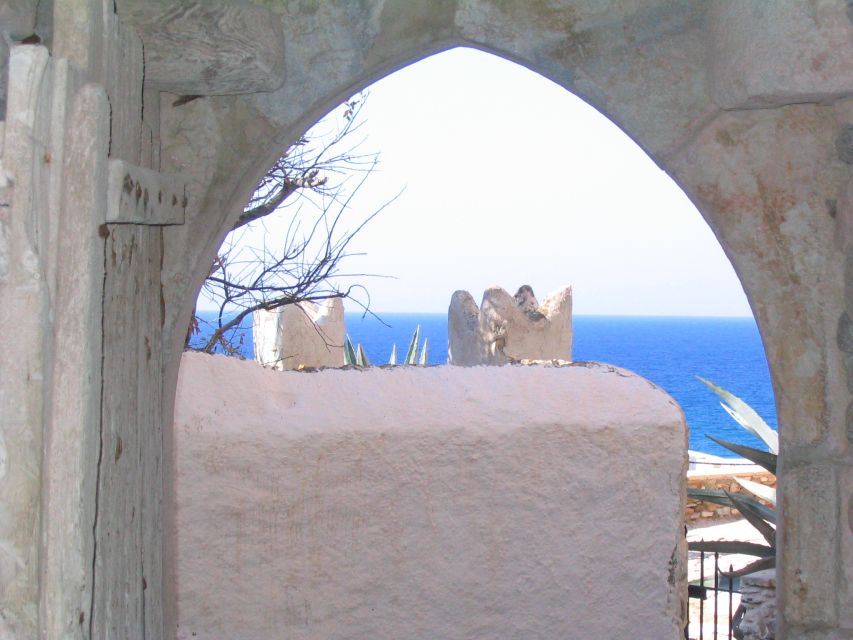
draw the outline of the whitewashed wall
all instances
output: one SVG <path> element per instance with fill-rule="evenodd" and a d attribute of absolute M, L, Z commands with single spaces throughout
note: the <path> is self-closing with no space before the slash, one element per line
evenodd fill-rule
<path fill-rule="evenodd" d="M 226 357 L 184 354 L 176 405 L 178 638 L 304 639 L 332 638 L 560 638 L 680 638 L 684 557 L 682 521 L 686 464 L 686 429 L 681 410 L 669 396 L 636 375 L 604 365 L 553 367 L 450 367 L 278 372 Z"/>

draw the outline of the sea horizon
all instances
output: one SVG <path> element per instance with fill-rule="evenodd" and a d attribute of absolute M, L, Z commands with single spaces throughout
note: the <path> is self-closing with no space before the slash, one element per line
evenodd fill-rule
<path fill-rule="evenodd" d="M 710 434 L 723 439 L 763 449 L 763 444 L 734 422 L 722 409 L 717 398 L 696 376 L 711 380 L 747 402 L 775 429 L 777 424 L 774 396 L 763 346 L 754 318 L 747 316 L 692 316 L 575 314 L 573 318 L 573 360 L 602 362 L 627 369 L 646 378 L 671 395 L 682 408 L 690 431 L 689 449 L 731 459 L 735 455 L 704 436 Z M 361 344 L 373 364 L 382 364 L 388 361 L 392 347 L 396 344 L 398 354 L 406 349 L 416 326 L 420 326 L 421 340 L 429 338 L 429 365 L 447 364 L 447 313 L 384 312 L 373 315 L 350 311 L 345 313 L 347 332 L 354 344 Z M 243 357 L 252 358 L 251 317 L 243 322 L 244 340 Z M 210 318 L 212 314 L 201 312 L 200 316 Z"/>

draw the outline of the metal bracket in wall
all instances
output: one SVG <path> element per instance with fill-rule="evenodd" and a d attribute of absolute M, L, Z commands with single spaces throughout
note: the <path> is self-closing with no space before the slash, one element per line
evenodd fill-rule
<path fill-rule="evenodd" d="M 109 175 L 107 213 L 106 223 L 114 223 L 152 225 L 179 225 L 184 223 L 188 200 L 185 183 L 176 176 L 162 173 L 130 164 L 119 159 L 109 159 Z"/>

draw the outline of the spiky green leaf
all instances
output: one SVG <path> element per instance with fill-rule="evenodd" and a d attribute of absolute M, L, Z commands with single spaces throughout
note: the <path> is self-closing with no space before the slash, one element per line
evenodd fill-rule
<path fill-rule="evenodd" d="M 388 363 L 390 365 L 397 365 L 397 353 L 396 344 L 393 344 L 392 347 L 391 354 Z"/>
<path fill-rule="evenodd" d="M 428 345 L 429 341 L 427 336 L 424 339 L 423 346 L 419 360 L 419 366 L 426 366 L 428 363 Z"/>
<path fill-rule="evenodd" d="M 363 367 L 369 367 L 370 363 L 365 351 L 359 342 L 357 349 L 356 360 L 356 365 Z"/>
<path fill-rule="evenodd" d="M 771 547 L 775 547 L 776 541 L 776 531 L 774 527 L 770 525 L 750 503 L 745 500 L 742 495 L 725 492 L 732 501 L 738 510 L 750 524 L 758 530 Z"/>
<path fill-rule="evenodd" d="M 776 506 L 776 489 L 750 480 L 734 477 L 735 481 L 742 486 L 742 487 L 756 496 Z"/>
<path fill-rule="evenodd" d="M 420 328 L 418 324 L 410 341 L 405 360 L 405 364 L 410 365 L 416 364 L 417 355 L 419 340 L 419 332 Z"/>
<path fill-rule="evenodd" d="M 768 447 L 771 453 L 778 454 L 779 446 L 777 432 L 767 425 L 765 421 L 745 402 L 736 396 L 706 379 L 696 376 L 699 380 L 707 386 L 723 400 L 722 406 L 739 424 L 762 440 Z"/>
<path fill-rule="evenodd" d="M 765 557 L 751 563 L 740 569 L 730 572 L 725 572 L 721 571 L 721 575 L 727 578 L 735 578 L 744 576 L 749 574 L 768 569 L 775 568 L 775 555 L 773 556 Z"/>
<path fill-rule="evenodd" d="M 355 365 L 357 360 L 355 350 L 352 342 L 349 336 L 347 334 L 344 346 L 344 365 Z"/>
<path fill-rule="evenodd" d="M 687 493 L 687 497 L 697 500 L 709 502 L 725 506 L 736 507 L 726 493 L 720 490 L 708 490 L 704 489 L 688 488 Z M 748 496 L 740 496 L 741 500 L 749 504 L 753 509 L 757 513 L 765 520 L 772 523 L 776 523 L 776 512 L 756 500 Z"/>
<path fill-rule="evenodd" d="M 688 549 L 692 551 L 718 552 L 724 554 L 736 554 L 749 555 L 764 558 L 775 556 L 775 549 L 762 544 L 740 541 L 706 541 L 688 541 Z"/>
<path fill-rule="evenodd" d="M 708 434 L 706 435 L 709 439 L 743 457 L 766 469 L 775 475 L 778 455 L 750 447 L 733 443 Z"/>

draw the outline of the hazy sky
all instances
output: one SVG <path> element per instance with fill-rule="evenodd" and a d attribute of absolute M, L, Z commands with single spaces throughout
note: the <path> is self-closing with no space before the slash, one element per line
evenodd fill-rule
<path fill-rule="evenodd" d="M 366 255 L 350 258 L 347 271 L 390 275 L 396 279 L 367 279 L 373 309 L 380 311 L 445 312 L 453 290 L 468 289 L 478 301 L 486 287 L 496 283 L 513 293 L 522 284 L 531 284 L 539 298 L 562 285 L 573 285 L 575 314 L 660 315 L 751 315 L 742 287 L 714 235 L 685 195 L 627 136 L 594 109 L 554 83 L 514 63 L 471 49 L 457 49 L 430 57 L 372 85 L 364 110 L 363 150 L 380 152 L 380 166 L 354 200 L 350 227 L 402 189 L 402 195 L 364 229 L 351 248 Z"/>

